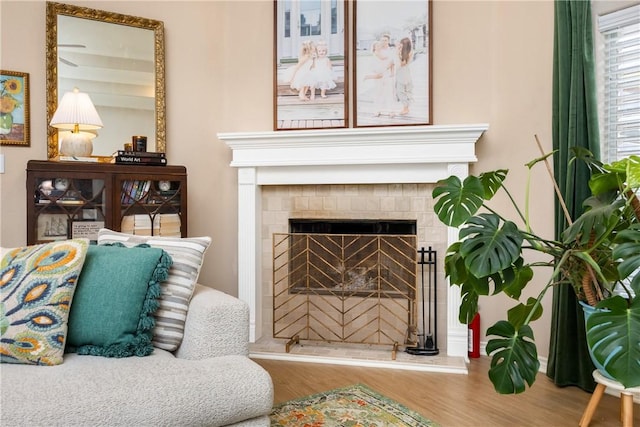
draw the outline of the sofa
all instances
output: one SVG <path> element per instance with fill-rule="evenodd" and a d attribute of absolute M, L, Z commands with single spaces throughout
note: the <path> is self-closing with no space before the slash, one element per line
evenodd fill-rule
<path fill-rule="evenodd" d="M 38 366 L 19 364 L 0 364 L 0 424 L 8 426 L 166 426 L 268 426 L 273 400 L 273 386 L 269 374 L 261 367 L 248 358 L 249 318 L 248 306 L 236 298 L 213 289 L 197 284 L 192 297 L 186 319 L 183 339 L 178 349 L 172 353 L 155 347 L 151 355 L 142 357 L 113 358 L 74 354 L 65 354 L 63 363 L 55 366 Z"/>

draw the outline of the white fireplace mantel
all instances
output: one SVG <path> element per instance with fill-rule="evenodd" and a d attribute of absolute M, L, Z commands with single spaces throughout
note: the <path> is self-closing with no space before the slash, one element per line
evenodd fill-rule
<path fill-rule="evenodd" d="M 218 133 L 218 137 L 232 149 L 231 166 L 238 169 L 238 297 L 250 305 L 250 337 L 252 342 L 261 337 L 261 259 L 260 188 L 266 185 L 429 183 L 453 174 L 463 178 L 467 176 L 469 163 L 476 162 L 475 143 L 488 128 L 487 124 L 452 125 L 362 128 L 239 133 Z M 457 289 L 447 288 L 447 353 L 453 356 L 467 356 L 467 327 L 458 322 L 457 317 L 460 295 Z M 457 229 L 449 229 L 448 245 L 457 240 Z"/>

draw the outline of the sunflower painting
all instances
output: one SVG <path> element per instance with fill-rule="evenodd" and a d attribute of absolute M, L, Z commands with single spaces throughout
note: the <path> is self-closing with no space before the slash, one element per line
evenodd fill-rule
<path fill-rule="evenodd" d="M 28 74 L 19 72 L 0 70 L 0 145 L 21 145 L 30 146 L 29 121 L 29 93 Z"/>

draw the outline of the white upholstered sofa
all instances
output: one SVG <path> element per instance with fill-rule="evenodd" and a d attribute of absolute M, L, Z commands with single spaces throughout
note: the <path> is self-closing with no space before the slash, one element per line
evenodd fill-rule
<path fill-rule="evenodd" d="M 65 355 L 63 364 L 55 366 L 40 366 L 5 364 L 0 365 L 0 424 L 7 426 L 121 426 L 268 426 L 273 399 L 273 386 L 269 373 L 248 358 L 249 314 L 247 305 L 236 298 L 210 288 L 197 285 L 188 313 L 183 341 L 177 351 L 172 353 L 156 348 L 152 355 L 144 357 L 110 358 L 72 354 Z"/>

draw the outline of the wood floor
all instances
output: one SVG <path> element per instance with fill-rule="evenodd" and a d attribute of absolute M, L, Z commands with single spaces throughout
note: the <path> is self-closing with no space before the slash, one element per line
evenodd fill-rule
<path fill-rule="evenodd" d="M 255 360 L 271 374 L 274 383 L 276 404 L 285 401 L 324 391 L 357 383 L 364 383 L 380 393 L 401 403 L 443 426 L 463 427 L 468 426 L 577 426 L 591 395 L 575 387 L 558 388 L 543 374 L 539 374 L 532 388 L 523 394 L 507 396 L 496 394 L 487 376 L 489 358 L 473 359 L 469 367 L 469 375 L 430 373 L 398 370 L 342 366 L 268 360 Z M 604 395 L 591 422 L 591 427 L 619 426 L 620 402 L 617 397 Z M 636 426 L 640 426 L 640 408 L 635 404 L 634 421 Z"/>

